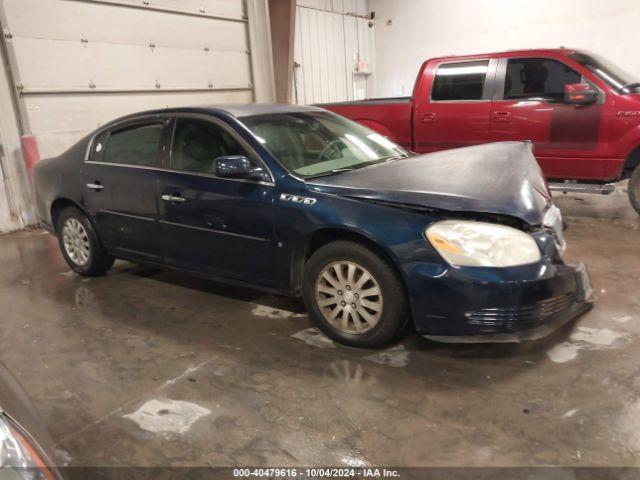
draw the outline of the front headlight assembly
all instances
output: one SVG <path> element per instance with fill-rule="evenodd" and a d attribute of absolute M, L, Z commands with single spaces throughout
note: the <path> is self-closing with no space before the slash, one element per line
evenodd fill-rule
<path fill-rule="evenodd" d="M 55 469 L 47 465 L 46 461 L 39 451 L 39 448 L 30 441 L 28 435 L 24 434 L 14 423 L 5 416 L 0 413 L 0 478 L 8 480 L 58 480 L 62 478 Z"/>
<path fill-rule="evenodd" d="M 529 235 L 519 230 L 506 226 L 484 222 L 457 220 L 445 220 L 432 225 L 425 230 L 425 234 L 429 242 L 448 263 L 453 266 L 492 267 L 511 267 L 535 263 L 541 261 L 541 252 L 534 239 Z"/>

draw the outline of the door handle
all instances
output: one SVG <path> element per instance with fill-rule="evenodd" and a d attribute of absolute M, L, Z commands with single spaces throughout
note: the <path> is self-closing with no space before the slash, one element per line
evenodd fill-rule
<path fill-rule="evenodd" d="M 105 187 L 99 183 L 89 183 L 85 185 L 87 186 L 86 187 L 95 191 L 99 191 L 103 189 Z"/>
<path fill-rule="evenodd" d="M 166 194 L 161 196 L 162 201 L 175 202 L 185 202 L 186 200 L 184 197 L 180 196 L 170 195 Z"/>
<path fill-rule="evenodd" d="M 431 123 L 435 122 L 436 116 L 436 114 L 431 112 L 432 113 L 424 113 L 421 118 L 422 123 Z"/>
<path fill-rule="evenodd" d="M 504 123 L 508 123 L 510 121 L 511 113 L 512 112 L 504 111 L 495 111 L 494 114 L 493 119 L 494 117 L 494 122 Z"/>

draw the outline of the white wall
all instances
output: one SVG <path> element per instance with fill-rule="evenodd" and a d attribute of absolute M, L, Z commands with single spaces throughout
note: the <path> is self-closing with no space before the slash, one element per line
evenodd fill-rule
<path fill-rule="evenodd" d="M 584 49 L 607 56 L 613 62 L 634 74 L 640 81 L 640 45 L 638 33 L 640 22 L 640 0 L 536 0 L 370 0 L 370 9 L 376 12 L 376 77 L 379 96 L 410 95 L 420 64 L 428 58 L 453 54 L 468 54 L 528 48 L 553 48 L 561 46 Z"/>
<path fill-rule="evenodd" d="M 294 48 L 294 72 L 292 102 L 300 104 L 306 104 L 352 100 L 365 98 L 371 94 L 373 86 L 372 75 L 375 69 L 374 36 L 374 29 L 369 27 L 369 21 L 365 17 L 368 13 L 368 0 L 297 0 Z"/>

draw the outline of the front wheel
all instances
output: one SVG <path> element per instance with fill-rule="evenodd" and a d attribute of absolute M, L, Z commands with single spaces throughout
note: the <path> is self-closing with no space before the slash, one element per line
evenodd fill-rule
<path fill-rule="evenodd" d="M 56 229 L 61 251 L 68 265 L 76 272 L 84 276 L 97 276 L 106 273 L 111 267 L 116 259 L 108 254 L 102 245 L 91 223 L 81 211 L 73 207 L 67 207 L 59 215 Z"/>
<path fill-rule="evenodd" d="M 628 187 L 628 193 L 630 202 L 632 206 L 639 215 L 640 213 L 640 166 L 638 166 L 633 173 L 629 180 Z"/>
<path fill-rule="evenodd" d="M 303 281 L 303 298 L 312 318 L 320 330 L 335 341 L 355 347 L 374 348 L 386 345 L 393 341 L 406 324 L 408 320 L 406 295 L 401 281 L 395 269 L 384 259 L 364 245 L 349 241 L 335 241 L 321 248 L 313 254 L 306 264 Z"/>

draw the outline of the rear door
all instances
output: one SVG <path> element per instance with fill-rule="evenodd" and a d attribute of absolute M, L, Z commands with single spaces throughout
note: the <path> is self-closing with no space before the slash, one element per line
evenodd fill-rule
<path fill-rule="evenodd" d="M 103 132 L 94 138 L 82 171 L 84 204 L 93 217 L 101 240 L 108 249 L 121 256 L 139 258 L 155 262 L 164 261 L 158 220 L 157 185 L 157 170 L 162 167 L 163 139 L 169 118 L 153 117 L 124 123 Z"/>
<path fill-rule="evenodd" d="M 276 248 L 274 240 L 273 207 L 274 184 L 270 175 L 255 153 L 223 122 L 210 117 L 184 116 L 175 119 L 169 169 L 161 173 L 159 182 L 160 220 L 165 241 L 165 254 L 168 263 L 173 266 L 246 282 L 267 285 L 273 284 L 274 259 Z M 226 155 L 244 155 L 265 169 L 265 179 L 261 181 L 220 178 L 215 175 L 215 158 Z"/>
<path fill-rule="evenodd" d="M 579 72 L 559 60 L 540 57 L 516 57 L 500 59 L 497 76 L 496 89 L 492 106 L 492 141 L 529 140 L 534 143 L 536 157 L 546 175 L 553 178 L 571 178 L 580 177 L 579 166 L 585 162 L 575 162 L 576 159 L 593 157 L 597 151 L 602 107 L 604 100 L 604 92 L 596 104 L 577 106 L 563 103 L 565 85 L 575 83 L 589 83 Z"/>
<path fill-rule="evenodd" d="M 424 73 L 423 85 L 416 93 L 414 119 L 414 136 L 415 150 L 421 153 L 473 145 L 490 141 L 490 122 L 492 90 L 497 60 L 483 59 L 468 60 L 437 63 L 427 68 Z"/>

